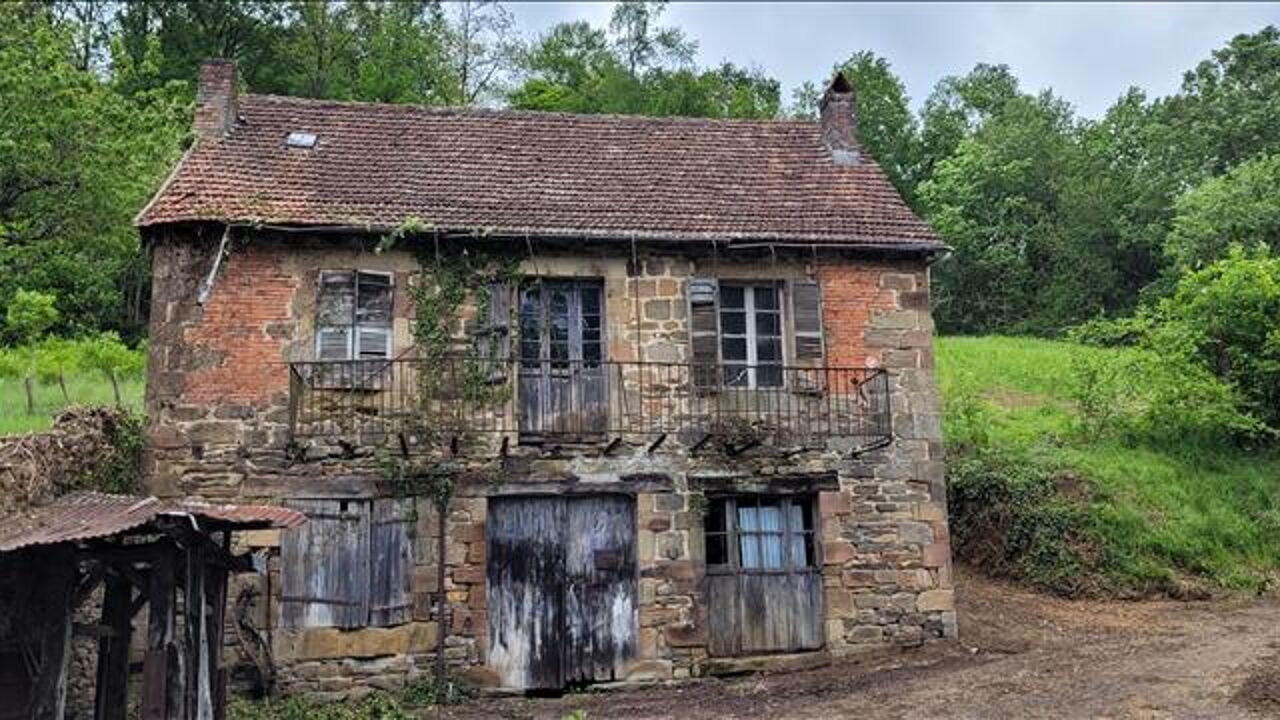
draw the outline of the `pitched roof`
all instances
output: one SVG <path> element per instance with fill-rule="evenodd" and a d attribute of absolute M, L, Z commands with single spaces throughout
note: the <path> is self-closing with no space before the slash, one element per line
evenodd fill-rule
<path fill-rule="evenodd" d="M 461 109 L 430 109 L 413 106 L 323 101 L 247 94 L 239 98 L 239 121 L 225 137 L 198 142 L 138 219 L 140 227 L 187 221 L 319 226 L 352 226 L 384 231 L 412 219 L 445 232 L 651 240 L 697 240 L 838 243 L 917 249 L 942 248 L 937 236 L 906 206 L 879 167 L 869 158 L 859 164 L 836 164 L 824 146 L 818 122 L 685 119 Z M 285 140 L 293 131 L 315 134 L 314 148 L 290 147 Z"/>
<path fill-rule="evenodd" d="M 247 505 L 214 505 L 188 500 L 162 500 L 157 498 L 84 492 L 62 497 L 47 505 L 6 516 L 0 524 L 0 552 L 8 552 L 30 546 L 45 545 L 107 537 L 146 525 L 161 516 L 186 517 L 220 523 L 233 529 L 278 528 L 296 527 L 305 521 L 305 515 L 282 507 Z"/>

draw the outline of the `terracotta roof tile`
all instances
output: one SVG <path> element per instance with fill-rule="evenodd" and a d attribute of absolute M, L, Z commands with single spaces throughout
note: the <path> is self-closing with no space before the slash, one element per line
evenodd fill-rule
<path fill-rule="evenodd" d="M 441 109 L 247 95 L 240 99 L 240 121 L 226 137 L 196 145 L 137 221 L 143 227 L 190 220 L 319 226 L 341 225 L 386 230 L 412 218 L 444 231 L 480 231 L 500 235 L 603 237 L 670 240 L 751 240 L 812 243 L 833 242 L 924 248 L 942 247 L 936 236 L 904 203 L 873 160 L 854 165 L 835 165 L 822 144 L 817 122 L 678 119 L 483 110 Z M 297 130 L 316 134 L 316 146 L 309 149 L 286 146 L 286 137 Z"/>

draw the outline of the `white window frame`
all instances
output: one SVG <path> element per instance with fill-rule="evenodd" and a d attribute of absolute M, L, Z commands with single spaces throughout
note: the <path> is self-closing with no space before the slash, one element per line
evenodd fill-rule
<path fill-rule="evenodd" d="M 320 271 L 316 287 L 316 304 L 314 340 L 313 346 L 316 359 L 320 361 L 322 353 L 322 339 L 325 329 L 330 328 L 343 327 L 347 328 L 346 349 L 344 360 L 374 360 L 391 359 L 394 347 L 394 303 L 395 281 L 394 272 L 356 269 Z M 320 296 L 325 283 L 325 275 L 343 274 L 350 275 L 353 283 L 352 317 L 350 325 L 322 325 L 319 321 L 319 308 Z M 384 323 L 362 323 L 358 321 L 360 275 L 375 276 L 386 278 L 392 293 L 392 308 L 390 318 Z M 374 328 L 385 331 L 385 348 L 382 357 L 357 357 L 356 352 L 360 330 L 363 328 Z M 338 360 L 334 358 L 324 358 L 324 360 Z"/>
<path fill-rule="evenodd" d="M 754 389 L 761 387 L 758 383 L 757 372 L 759 362 L 757 342 L 760 338 L 756 329 L 755 290 L 767 288 L 774 293 L 776 308 L 759 311 L 777 316 L 778 332 L 777 336 L 763 336 L 767 338 L 777 337 L 779 353 L 776 362 L 767 363 L 779 367 L 778 384 L 763 386 L 769 388 L 781 388 L 785 383 L 785 372 L 787 352 L 787 316 L 784 305 L 784 294 L 781 284 L 776 281 L 722 281 L 718 286 L 717 321 L 720 328 L 717 340 L 721 367 L 725 368 L 730 364 L 745 362 L 747 369 L 747 381 L 745 385 L 733 385 L 726 373 L 722 383 L 723 387 Z M 730 308 L 727 312 L 743 312 L 745 316 L 745 335 L 725 333 L 723 315 L 726 311 L 724 300 L 725 287 L 743 290 L 743 308 Z M 746 343 L 746 361 L 736 359 L 730 360 L 724 357 L 724 343 L 725 339 L 744 339 Z"/>

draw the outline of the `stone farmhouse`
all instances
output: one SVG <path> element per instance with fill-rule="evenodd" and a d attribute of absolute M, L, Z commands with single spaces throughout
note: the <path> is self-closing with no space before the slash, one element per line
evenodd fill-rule
<path fill-rule="evenodd" d="M 146 471 L 152 494 L 285 505 L 310 517 L 302 527 L 249 533 L 244 542 L 260 554 L 254 612 L 282 690 L 334 697 L 397 684 L 430 671 L 440 649 L 452 670 L 485 685 L 538 691 L 606 681 L 652 681 L 803 662 L 956 636 L 942 449 L 932 341 L 928 268 L 947 248 L 908 208 L 858 141 L 855 90 L 839 75 L 824 94 L 818 121 L 704 120 L 412 107 L 244 94 L 230 61 L 210 61 L 201 69 L 192 148 L 136 220 L 153 268 Z"/>

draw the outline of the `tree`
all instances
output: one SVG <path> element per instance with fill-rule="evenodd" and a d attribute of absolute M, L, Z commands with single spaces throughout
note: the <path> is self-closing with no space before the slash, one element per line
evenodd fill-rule
<path fill-rule="evenodd" d="M 938 325 L 948 332 L 1042 332 L 1058 330 L 1044 311 L 1043 295 L 1055 282 L 1056 256 L 1055 223 L 1060 191 L 1059 185 L 1070 151 L 1071 113 L 1066 104 L 1046 93 L 1038 97 L 1020 95 L 1004 102 L 999 114 L 986 121 L 971 137 L 963 138 L 954 153 L 937 164 L 932 177 L 919 187 L 920 204 L 931 224 L 954 249 L 953 256 L 938 266 L 935 285 Z"/>
<path fill-rule="evenodd" d="M 10 301 L 6 313 L 6 324 L 11 333 L 23 344 L 33 345 L 41 339 L 50 328 L 58 322 L 59 313 L 56 307 L 56 296 L 49 293 L 19 289 Z"/>
<path fill-rule="evenodd" d="M 655 25 L 666 7 L 666 0 L 623 0 L 615 5 L 609 27 L 615 48 L 624 66 L 632 77 L 637 77 L 645 71 L 656 67 L 671 66 L 683 66 L 691 63 L 696 50 L 696 43 L 688 39 L 682 31 L 673 27 L 662 27 Z"/>
<path fill-rule="evenodd" d="M 931 177 L 935 165 L 954 154 L 962 140 L 976 132 L 992 117 L 998 116 L 1008 101 L 1021 95 L 1018 82 L 1008 66 L 980 63 L 964 77 L 948 76 L 939 81 L 925 102 L 921 115 L 921 139 L 919 176 L 921 180 Z"/>
<path fill-rule="evenodd" d="M 515 34 L 514 19 L 510 12 L 496 0 L 461 0 L 450 5 L 452 9 L 449 26 L 449 55 L 456 83 L 451 102 L 460 105 L 470 105 L 497 95 L 505 72 L 511 68 L 520 51 L 520 46 Z"/>
<path fill-rule="evenodd" d="M 19 290 L 14 296 L 9 305 L 6 314 L 6 323 L 9 330 L 30 349 L 30 358 L 25 383 L 28 416 L 35 414 L 35 403 L 32 380 L 37 368 L 37 343 L 58 320 L 58 312 L 55 306 L 56 299 L 53 295 L 35 291 Z"/>
<path fill-rule="evenodd" d="M 621 54 L 622 45 L 603 31 L 583 22 L 558 24 L 536 40 L 522 56 L 521 63 L 526 74 L 524 82 L 509 95 L 509 102 L 515 108 L 590 113 L 618 113 L 663 116 L 762 118 L 776 117 L 780 106 L 780 89 L 777 81 L 766 76 L 759 69 L 745 69 L 726 63 L 712 69 L 649 67 L 634 75 Z"/>
<path fill-rule="evenodd" d="M 1199 269 L 1224 257 L 1230 244 L 1263 244 L 1280 253 L 1280 154 L 1257 157 L 1243 163 L 1221 176 L 1210 179 L 1178 198 L 1174 205 L 1175 214 L 1169 236 L 1164 249 L 1176 270 L 1183 271 Z"/>
<path fill-rule="evenodd" d="M 184 99 L 169 86 L 127 96 L 93 72 L 79 67 L 71 29 L 55 24 L 46 13 L 29 13 L 20 4 L 0 6 L 0 95 L 6 99 L 0 117 L 0 305 L 8 305 L 20 288 L 56 293 L 62 318 L 54 330 L 67 334 L 112 327 L 133 338 L 141 331 L 145 280 L 135 273 L 142 261 L 132 219 L 180 152 L 180 141 L 190 123 Z M 129 296 L 138 302 L 126 306 Z"/>
<path fill-rule="evenodd" d="M 1160 302 L 1147 344 L 1162 355 L 1181 357 L 1208 369 L 1218 377 L 1237 386 L 1247 399 L 1250 411 L 1275 428 L 1280 428 L 1280 327 L 1275 320 L 1280 317 L 1280 259 L 1264 244 L 1248 251 L 1236 245 L 1220 260 L 1182 276 L 1172 294 Z"/>

